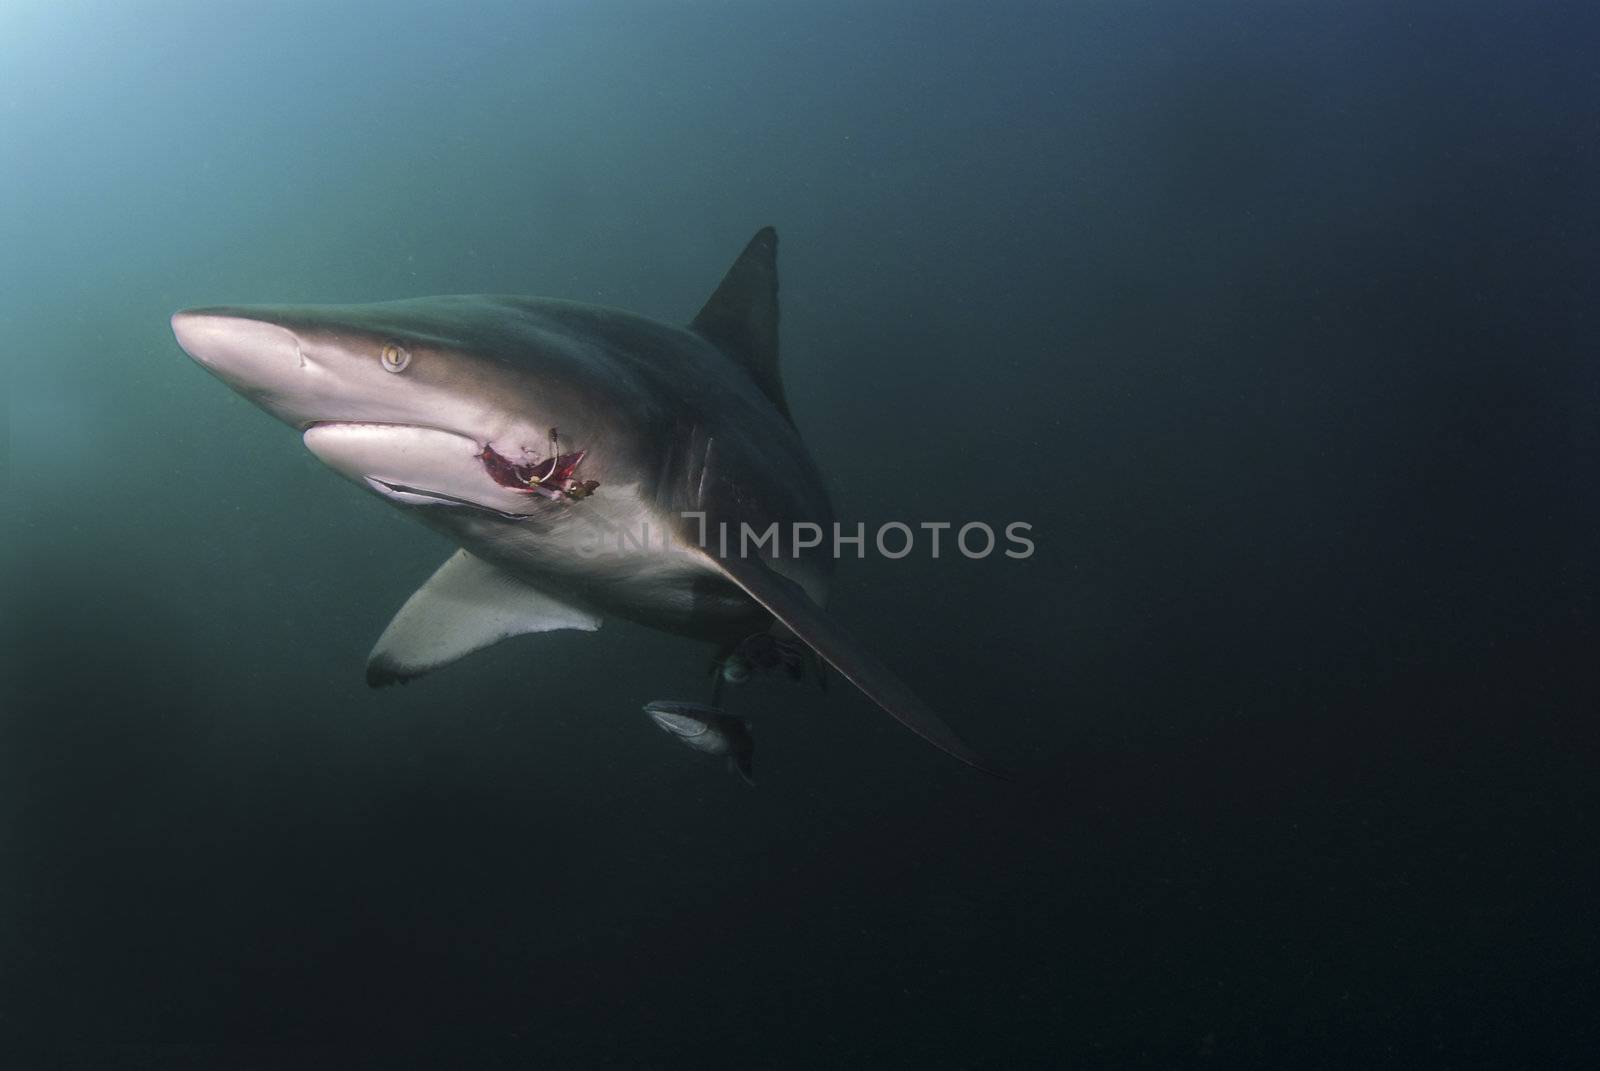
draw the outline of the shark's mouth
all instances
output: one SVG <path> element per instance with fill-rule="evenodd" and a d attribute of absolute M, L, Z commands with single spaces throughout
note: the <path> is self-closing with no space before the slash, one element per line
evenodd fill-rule
<path fill-rule="evenodd" d="M 507 458 L 486 441 L 467 435 L 419 425 L 325 421 L 309 425 L 302 434 L 306 448 L 337 472 L 395 502 L 409 506 L 474 508 L 521 521 L 551 503 L 586 498 L 595 491 L 599 481 L 578 479 L 578 469 L 586 452 L 561 452 L 556 434 L 552 431 L 549 455 L 541 459 L 523 449 Z"/>
<path fill-rule="evenodd" d="M 518 464 L 494 450 L 492 445 L 486 443 L 478 456 L 489 476 L 499 485 L 521 493 L 536 494 L 551 500 L 587 498 L 599 485 L 597 480 L 580 481 L 576 477 L 576 471 L 587 452 L 555 453 L 541 461 Z"/>
<path fill-rule="evenodd" d="M 403 504 L 417 506 L 454 507 L 478 511 L 513 521 L 526 521 L 529 515 L 497 509 L 484 503 L 450 495 L 440 491 L 416 487 L 370 476 L 366 477 L 367 485 L 384 497 Z"/>

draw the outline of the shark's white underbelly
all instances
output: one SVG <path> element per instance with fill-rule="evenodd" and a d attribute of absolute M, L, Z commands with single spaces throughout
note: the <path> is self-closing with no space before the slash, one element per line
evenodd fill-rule
<path fill-rule="evenodd" d="M 447 526 L 461 547 L 542 590 L 604 614 L 620 616 L 672 632 L 701 636 L 760 626 L 766 615 L 757 604 L 723 577 L 699 547 L 685 540 L 685 525 L 681 519 L 664 515 L 641 495 L 638 484 L 606 486 L 586 500 L 550 502 L 524 522 L 512 523 L 457 514 Z M 691 522 L 686 529 L 692 540 L 695 528 Z"/>

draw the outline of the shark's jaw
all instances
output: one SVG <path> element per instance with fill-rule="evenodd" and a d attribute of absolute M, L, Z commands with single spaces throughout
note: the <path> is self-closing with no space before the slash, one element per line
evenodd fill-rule
<path fill-rule="evenodd" d="M 303 442 L 316 457 L 345 477 L 402 506 L 469 508 L 510 520 L 525 520 L 552 501 L 585 496 L 597 483 L 577 480 L 575 475 L 584 453 L 514 460 L 469 435 L 419 425 L 352 421 L 324 420 L 311 423 L 303 433 Z"/>
<path fill-rule="evenodd" d="M 468 509 L 495 516 L 508 521 L 525 521 L 529 515 L 506 512 L 488 505 L 452 496 L 442 492 L 408 486 L 373 477 L 366 477 L 367 486 L 382 497 L 403 506 L 455 508 Z"/>

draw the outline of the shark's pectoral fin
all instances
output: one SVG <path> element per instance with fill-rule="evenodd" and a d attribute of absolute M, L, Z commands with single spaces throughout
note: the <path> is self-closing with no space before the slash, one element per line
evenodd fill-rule
<path fill-rule="evenodd" d="M 984 761 L 886 666 L 852 638 L 793 581 L 782 575 L 757 558 L 730 558 L 716 562 L 723 572 L 847 679 L 898 721 L 943 751 L 984 772 L 1001 777 L 1007 776 Z"/>
<path fill-rule="evenodd" d="M 367 682 L 374 687 L 406 681 L 511 636 L 562 629 L 597 630 L 601 620 L 591 612 L 563 603 L 461 550 L 448 560 L 405 603 L 379 639 L 368 660 Z"/>

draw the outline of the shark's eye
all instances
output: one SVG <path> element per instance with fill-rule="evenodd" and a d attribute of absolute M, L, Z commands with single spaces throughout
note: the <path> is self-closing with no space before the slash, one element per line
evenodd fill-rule
<path fill-rule="evenodd" d="M 381 361 L 385 370 L 392 373 L 402 372 L 408 365 L 411 359 L 408 351 L 396 343 L 391 342 L 384 345 L 381 352 Z"/>

